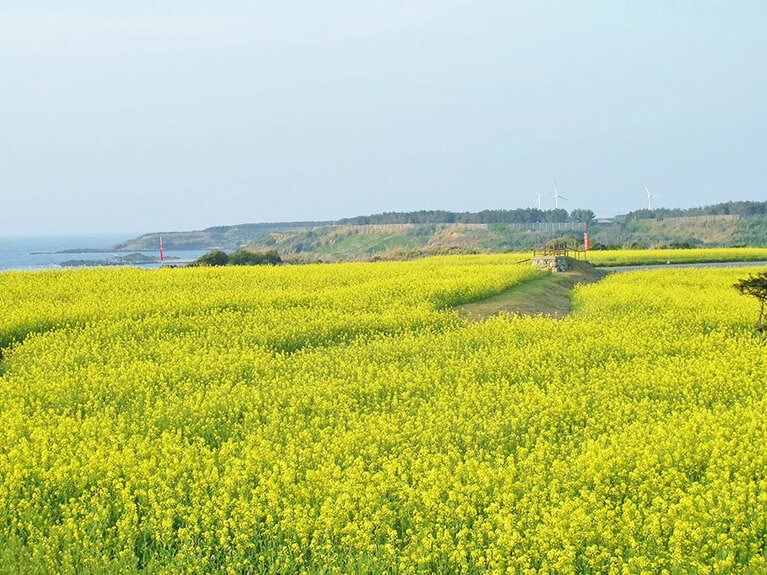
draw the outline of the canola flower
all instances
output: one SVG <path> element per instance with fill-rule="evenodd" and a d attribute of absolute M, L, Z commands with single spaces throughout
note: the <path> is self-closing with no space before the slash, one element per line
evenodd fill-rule
<path fill-rule="evenodd" d="M 563 320 L 502 316 L 478 323 L 465 322 L 449 308 L 537 278 L 540 273 L 508 256 L 459 256 L 404 262 L 319 265 L 260 269 L 88 270 L 0 274 L 0 332 L 5 348 L 0 370 L 0 566 L 2 572 L 82 573 L 761 573 L 767 570 L 767 435 L 764 348 L 753 331 L 753 305 L 730 287 L 743 269 L 663 270 L 616 274 L 574 292 L 574 313 Z"/>
<path fill-rule="evenodd" d="M 593 250 L 588 252 L 588 259 L 594 266 L 612 266 L 661 264 L 672 263 L 677 264 L 707 262 L 726 262 L 767 261 L 767 248 L 742 247 L 740 248 L 702 248 L 680 249 L 637 249 L 615 250 Z"/>

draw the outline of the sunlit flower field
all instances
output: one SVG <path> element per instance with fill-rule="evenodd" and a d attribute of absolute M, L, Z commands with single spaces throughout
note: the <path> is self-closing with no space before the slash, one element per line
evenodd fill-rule
<path fill-rule="evenodd" d="M 650 270 L 615 274 L 573 292 L 573 312 L 563 320 L 505 315 L 478 322 L 465 321 L 451 308 L 542 277 L 518 256 L 440 256 L 416 261 L 243 268 L 111 269 L 0 273 L 0 573 L 301 573 L 609 574 L 765 573 L 767 562 L 767 350 L 753 327 L 758 305 L 731 287 L 754 268 Z"/>
<path fill-rule="evenodd" d="M 588 261 L 597 266 L 652 265 L 671 263 L 676 264 L 707 262 L 746 262 L 751 261 L 762 262 L 767 261 L 767 248 L 708 248 L 686 249 L 637 249 L 615 250 L 593 250 L 588 252 L 587 257 Z"/>

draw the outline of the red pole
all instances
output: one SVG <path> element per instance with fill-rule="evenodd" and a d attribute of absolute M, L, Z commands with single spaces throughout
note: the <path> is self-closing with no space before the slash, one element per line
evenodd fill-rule
<path fill-rule="evenodd" d="M 590 248 L 590 241 L 589 236 L 587 232 L 585 232 L 584 235 L 584 251 L 588 251 Z"/>

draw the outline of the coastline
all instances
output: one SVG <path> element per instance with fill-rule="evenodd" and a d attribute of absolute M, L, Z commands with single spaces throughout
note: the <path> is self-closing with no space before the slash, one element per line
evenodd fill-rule
<path fill-rule="evenodd" d="M 75 267 L 74 261 L 81 265 L 77 267 L 94 266 L 139 265 L 143 267 L 160 267 L 159 249 L 142 251 L 135 250 L 125 251 L 117 251 L 108 247 L 125 240 L 125 235 L 84 234 L 61 236 L 12 236 L 0 237 L 0 271 L 55 269 Z M 166 265 L 181 265 L 185 262 L 191 261 L 207 252 L 202 250 L 165 250 Z M 75 258 L 80 254 L 98 254 L 100 257 Z"/>

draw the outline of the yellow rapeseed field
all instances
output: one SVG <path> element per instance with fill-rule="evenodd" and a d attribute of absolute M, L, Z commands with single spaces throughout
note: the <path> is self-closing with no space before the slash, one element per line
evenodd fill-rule
<path fill-rule="evenodd" d="M 684 249 L 637 249 L 615 250 L 593 250 L 588 252 L 588 260 L 596 266 L 611 266 L 661 264 L 671 263 L 676 264 L 706 262 L 726 262 L 767 261 L 767 248 L 706 248 Z"/>
<path fill-rule="evenodd" d="M 541 275 L 515 256 L 454 256 L 413 261 L 246 268 L 118 269 L 0 273 L 0 573 L 369 573 L 544 574 L 767 573 L 767 353 L 753 327 L 757 306 L 731 287 L 747 269 L 667 269 L 616 274 L 574 291 L 574 312 L 563 320 L 504 315 L 481 322 L 466 322 L 450 307 L 491 295 Z"/>

